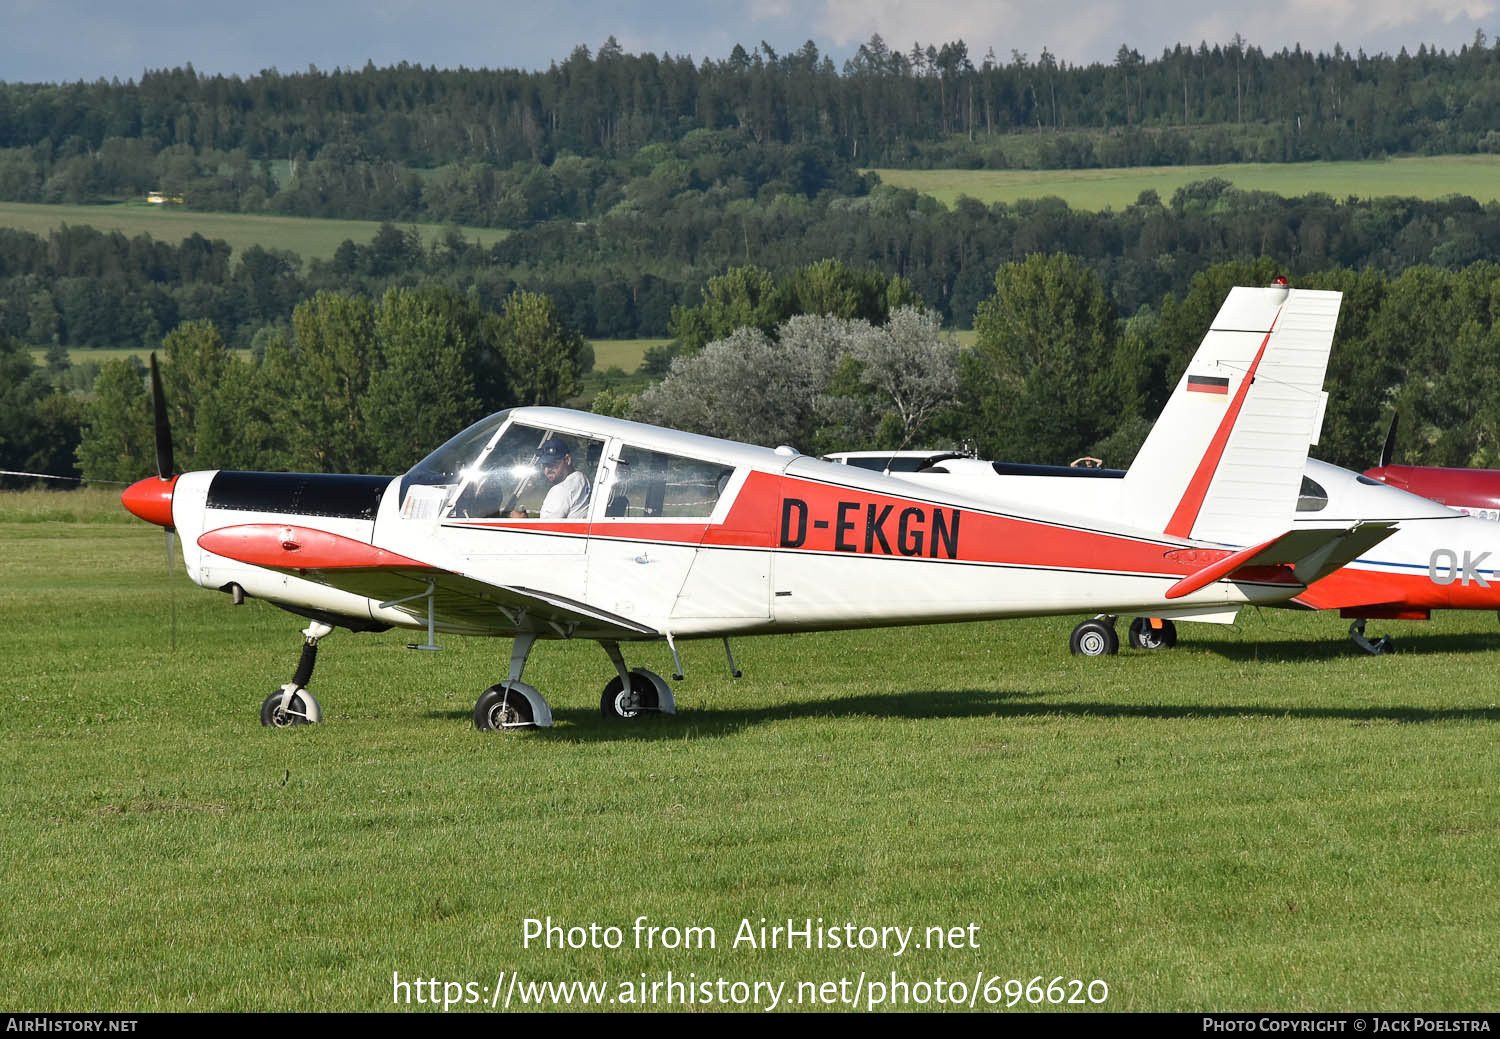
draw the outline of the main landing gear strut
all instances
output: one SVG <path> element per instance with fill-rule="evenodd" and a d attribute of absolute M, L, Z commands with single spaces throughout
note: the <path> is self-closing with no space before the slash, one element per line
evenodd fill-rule
<path fill-rule="evenodd" d="M 1119 641 L 1115 628 L 1117 617 L 1112 615 L 1100 615 L 1082 622 L 1075 627 L 1070 638 L 1070 650 L 1073 655 L 1094 656 L 1112 655 L 1118 652 Z M 1170 648 L 1176 644 L 1176 630 L 1172 621 L 1160 618 L 1137 617 L 1131 621 L 1128 633 L 1129 643 L 1132 648 L 1150 650 Z"/>
<path fill-rule="evenodd" d="M 474 723 L 479 730 L 498 730 L 550 726 L 552 722 L 551 709 L 539 691 L 520 680 L 536 635 L 524 634 L 517 636 L 513 644 L 508 679 L 486 690 L 479 698 L 474 709 Z M 612 640 L 598 640 L 618 673 L 604 688 L 601 698 L 601 712 L 607 720 L 622 721 L 635 719 L 647 712 L 676 714 L 675 700 L 670 687 L 660 676 L 644 668 L 627 669 L 619 644 Z"/>
<path fill-rule="evenodd" d="M 1349 636 L 1356 645 L 1367 653 L 1373 655 L 1380 655 L 1392 649 L 1390 635 L 1382 635 L 1372 640 L 1365 636 L 1366 619 L 1360 618 L 1352 622 L 1349 629 Z"/>

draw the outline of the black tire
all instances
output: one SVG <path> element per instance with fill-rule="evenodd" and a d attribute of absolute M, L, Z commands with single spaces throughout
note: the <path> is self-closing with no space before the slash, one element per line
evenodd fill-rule
<path fill-rule="evenodd" d="M 294 693 L 288 702 L 285 711 L 280 707 L 284 691 L 278 687 L 262 704 L 260 715 L 262 725 L 266 727 L 286 727 L 311 724 L 307 715 L 308 705 L 301 693 Z"/>
<path fill-rule="evenodd" d="M 1072 654 L 1093 657 L 1111 655 L 1118 653 L 1118 638 L 1113 625 L 1096 619 L 1082 621 L 1073 631 L 1070 640 L 1070 650 Z"/>
<path fill-rule="evenodd" d="M 649 679 L 632 670 L 631 694 L 625 694 L 623 683 L 618 675 L 607 684 L 601 696 L 601 714 L 607 721 L 629 721 L 639 719 L 645 712 L 658 710 L 659 704 L 654 685 Z"/>
<path fill-rule="evenodd" d="M 1148 618 L 1138 617 L 1131 622 L 1128 635 L 1129 644 L 1133 649 L 1154 650 L 1167 649 L 1176 645 L 1177 637 L 1174 624 L 1169 620 L 1161 620 L 1161 628 L 1153 628 Z"/>
<path fill-rule="evenodd" d="M 491 687 L 482 694 L 476 703 L 473 714 L 474 724 L 480 731 L 496 731 L 534 726 L 534 716 L 530 702 L 525 695 L 509 687 L 506 682 Z"/>

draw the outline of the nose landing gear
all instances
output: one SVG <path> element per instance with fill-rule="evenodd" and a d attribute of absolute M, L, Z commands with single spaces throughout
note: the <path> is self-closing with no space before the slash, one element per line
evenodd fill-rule
<path fill-rule="evenodd" d="M 322 720 L 321 706 L 306 687 L 312 676 L 316 663 L 318 642 L 333 631 L 332 625 L 313 620 L 303 632 L 304 642 L 300 659 L 292 680 L 271 693 L 261 705 L 261 724 L 268 727 L 285 727 L 314 723 Z"/>

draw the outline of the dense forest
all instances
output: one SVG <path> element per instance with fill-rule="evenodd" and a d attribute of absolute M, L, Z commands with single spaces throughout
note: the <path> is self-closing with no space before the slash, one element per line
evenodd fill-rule
<path fill-rule="evenodd" d="M 226 244 L 192 236 L 177 245 L 74 226 L 43 236 L 0 228 L 0 333 L 42 346 L 150 348 L 181 321 L 212 320 L 232 346 L 250 348 L 260 328 L 288 322 L 294 304 L 322 290 L 379 295 L 389 288 L 436 284 L 471 294 L 492 310 L 519 289 L 552 296 L 565 322 L 587 336 L 611 338 L 677 336 L 673 310 L 696 305 L 709 279 L 735 266 L 754 265 L 781 277 L 825 258 L 903 278 L 951 327 L 970 327 L 1000 265 L 1043 252 L 1071 252 L 1095 271 L 1124 315 L 1186 290 L 1192 277 L 1209 265 L 1264 255 L 1294 278 L 1333 267 L 1372 268 L 1393 276 L 1416 264 L 1454 270 L 1500 255 L 1500 205 L 1480 206 L 1470 199 L 1337 201 L 1318 195 L 1287 199 L 1211 181 L 1187 186 L 1166 202 L 1148 193 L 1120 212 L 1075 211 L 1056 199 L 986 206 L 963 199 L 952 211 L 912 192 L 880 187 L 866 194 L 779 195 L 770 201 L 720 199 L 689 187 L 647 199 L 590 224 L 555 220 L 519 231 L 486 249 L 453 232 L 426 249 L 414 231 L 386 225 L 367 243 L 344 242 L 331 260 L 304 262 L 296 254 L 253 246 L 234 257 Z"/>
<path fill-rule="evenodd" d="M 1271 259 L 1222 263 L 1195 274 L 1187 289 L 1124 317 L 1094 270 L 1068 254 L 1039 254 L 999 267 L 977 312 L 975 347 L 962 351 L 938 333 L 938 321 L 899 278 L 882 283 L 829 261 L 779 280 L 756 268 L 737 268 L 710 282 L 698 307 L 678 311 L 683 327 L 717 337 L 672 359 L 660 386 L 638 395 L 606 389 L 592 398 L 593 409 L 766 444 L 790 441 L 807 451 L 968 442 L 992 457 L 1057 464 L 1088 453 L 1122 466 L 1132 457 L 1231 285 L 1267 283 L 1281 268 Z M 445 437 L 489 411 L 517 403 L 570 403 L 586 364 L 583 344 L 544 295 L 518 293 L 492 312 L 464 293 L 430 287 L 388 289 L 380 298 L 324 291 L 294 306 L 288 327 L 267 329 L 250 364 L 236 359 L 211 321 L 186 322 L 164 337 L 164 369 L 182 465 L 332 471 L 403 469 Z M 1500 466 L 1500 264 L 1480 261 L 1455 272 L 1417 265 L 1392 278 L 1376 270 L 1329 269 L 1298 280 L 1307 287 L 1337 289 L 1345 294 L 1328 379 L 1332 395 L 1317 456 L 1361 469 L 1372 462 L 1391 411 L 1400 409 L 1412 434 L 1402 449 L 1406 462 Z M 129 479 L 151 470 L 151 427 L 143 370 L 131 359 L 107 362 L 86 402 L 28 354 L 16 339 L 0 338 L 0 466 L 27 471 L 65 471 L 73 453 L 89 479 Z"/>
<path fill-rule="evenodd" d="M 407 66 L 232 77 L 201 75 L 189 67 L 149 72 L 138 83 L 0 84 L 0 200 L 83 202 L 163 190 L 200 209 L 516 226 L 557 217 L 588 219 L 623 201 L 622 184 L 675 158 L 672 147 L 699 135 L 731 134 L 779 167 L 805 147 L 851 165 L 1068 167 L 1365 158 L 1390 154 L 1500 152 L 1500 48 L 1479 37 L 1456 52 L 1420 48 L 1393 56 L 1262 49 L 1244 42 L 1172 48 L 1153 60 L 1122 44 L 1114 63 L 1070 66 L 1050 54 L 971 55 L 963 40 L 902 51 L 873 36 L 840 70 L 810 42 L 792 53 L 738 47 L 722 60 L 626 53 L 611 39 L 592 54 L 585 46 L 543 71 L 444 70 Z M 731 162 L 707 173 L 710 186 L 743 178 L 752 191 L 782 177 L 758 177 Z"/>

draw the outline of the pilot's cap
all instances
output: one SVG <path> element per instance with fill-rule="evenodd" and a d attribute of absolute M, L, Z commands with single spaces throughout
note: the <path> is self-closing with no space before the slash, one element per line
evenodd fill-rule
<path fill-rule="evenodd" d="M 570 454 L 570 450 L 563 440 L 557 438 L 551 438 L 544 442 L 538 449 L 537 455 L 540 462 L 545 463 L 555 462 Z"/>

